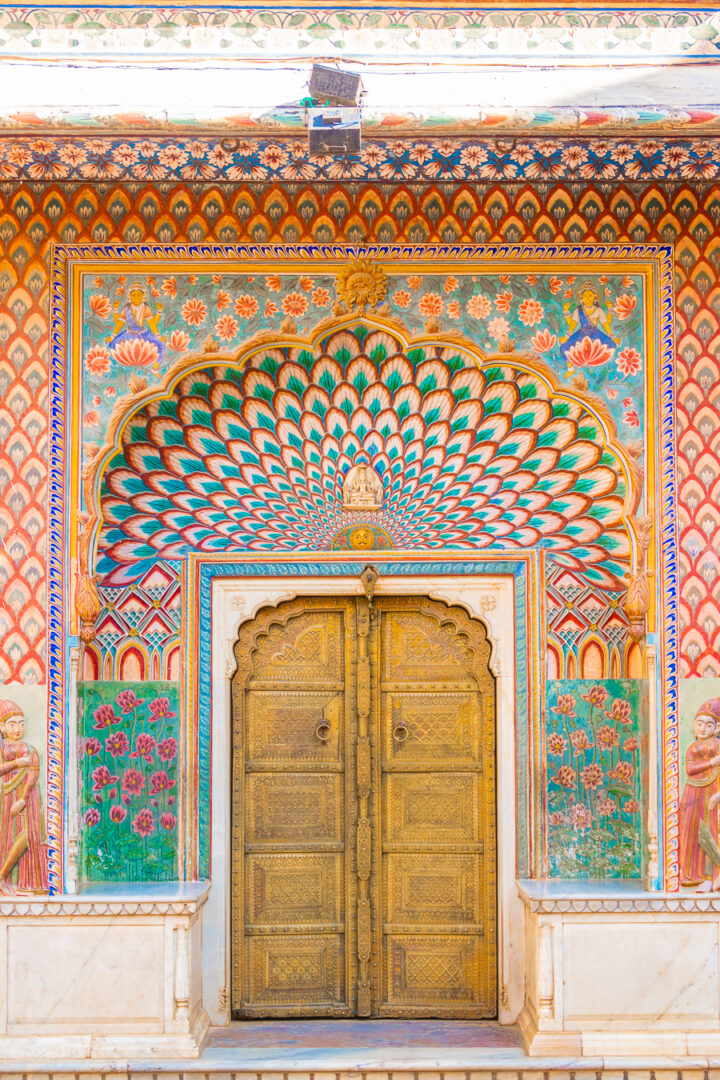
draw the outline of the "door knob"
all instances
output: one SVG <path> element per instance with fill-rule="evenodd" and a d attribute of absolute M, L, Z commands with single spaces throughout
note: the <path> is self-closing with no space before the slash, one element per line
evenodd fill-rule
<path fill-rule="evenodd" d="M 393 738 L 399 742 L 403 742 L 408 738 L 409 730 L 404 720 L 400 720 L 395 725 L 393 729 Z"/>

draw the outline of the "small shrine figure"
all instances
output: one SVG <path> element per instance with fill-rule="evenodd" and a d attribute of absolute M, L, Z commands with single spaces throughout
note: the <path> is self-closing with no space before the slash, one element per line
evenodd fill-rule
<path fill-rule="evenodd" d="M 40 763 L 38 751 L 24 741 L 25 719 L 22 709 L 12 701 L 0 699 L 0 891 L 10 885 L 10 891 L 44 892 L 48 890 L 47 851 L 39 787 Z"/>
<path fill-rule="evenodd" d="M 140 282 L 134 282 L 129 290 L 127 299 L 120 312 L 114 311 L 114 335 L 108 343 L 108 349 L 115 350 L 124 343 L 139 342 L 146 342 L 157 349 L 157 360 L 162 360 L 166 345 L 158 333 L 158 325 L 164 306 L 158 302 L 154 314 L 146 299 L 146 290 Z"/>
<path fill-rule="evenodd" d="M 700 843 L 700 825 L 706 822 L 712 838 L 717 844 L 718 838 L 718 814 L 712 812 L 716 801 L 713 797 L 720 794 L 720 740 L 717 735 L 720 724 L 720 697 L 706 701 L 701 705 L 694 719 L 695 740 L 687 748 L 685 759 L 685 770 L 686 778 L 679 809 L 680 882 L 682 886 L 697 886 L 713 877 L 714 869 L 713 864 Z"/>
<path fill-rule="evenodd" d="M 382 506 L 384 490 L 382 481 L 370 464 L 366 462 L 361 462 L 351 467 L 346 474 L 343 482 L 342 493 L 343 508 L 347 510 L 379 510 Z"/>
<path fill-rule="evenodd" d="M 568 333 L 559 339 L 560 353 L 568 368 L 568 373 L 572 373 L 576 366 L 593 366 L 605 359 L 610 360 L 618 342 L 612 335 L 612 310 L 608 307 L 602 308 L 596 289 L 587 283 L 579 290 L 577 306 L 571 311 L 571 303 L 564 304 Z M 587 340 L 588 358 L 580 365 L 574 351 Z M 593 353 L 591 349 L 593 342 L 597 346 Z"/>

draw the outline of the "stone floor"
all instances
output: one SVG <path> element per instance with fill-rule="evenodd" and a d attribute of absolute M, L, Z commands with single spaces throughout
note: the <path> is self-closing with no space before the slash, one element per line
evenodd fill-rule
<path fill-rule="evenodd" d="M 522 1041 L 516 1029 L 490 1021 L 434 1020 L 376 1020 L 335 1019 L 331 1020 L 277 1020 L 236 1022 L 225 1028 L 212 1029 L 205 1050 L 211 1054 L 215 1049 L 233 1047 L 245 1050 L 265 1048 L 282 1049 L 370 1049 L 451 1048 L 514 1048 L 522 1051 Z"/>

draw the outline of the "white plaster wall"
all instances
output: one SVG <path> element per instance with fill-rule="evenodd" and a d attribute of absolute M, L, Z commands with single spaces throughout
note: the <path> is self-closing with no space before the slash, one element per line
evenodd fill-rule
<path fill-rule="evenodd" d="M 362 595 L 360 579 L 309 577 L 288 578 L 216 579 L 212 587 L 212 817 L 211 890 L 204 912 L 203 937 L 203 1002 L 215 1026 L 229 1023 L 230 947 L 230 853 L 231 719 L 230 679 L 235 670 L 234 647 L 241 623 L 254 617 L 261 607 L 304 595 Z M 514 643 L 514 586 L 511 577 L 466 575 L 455 577 L 395 577 L 378 580 L 375 595 L 425 595 L 454 604 L 458 603 L 486 625 L 492 646 L 491 665 L 496 678 L 497 758 L 499 1022 L 514 1024 L 523 1006 L 525 959 L 524 910 L 515 885 L 516 865 Z"/>

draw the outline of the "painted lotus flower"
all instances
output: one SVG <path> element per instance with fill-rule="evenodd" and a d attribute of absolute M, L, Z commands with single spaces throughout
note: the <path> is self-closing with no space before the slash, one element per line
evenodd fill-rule
<path fill-rule="evenodd" d="M 467 303 L 467 311 L 470 316 L 477 319 L 485 318 L 490 314 L 491 308 L 490 300 L 485 296 L 481 294 L 471 296 Z"/>
<path fill-rule="evenodd" d="M 248 294 L 244 294 L 236 298 L 234 306 L 235 311 L 239 318 L 249 319 L 256 315 L 258 308 L 258 302 L 256 298 Z"/>
<path fill-rule="evenodd" d="M 547 744 L 549 753 L 553 756 L 562 757 L 567 749 L 567 742 L 558 732 L 551 732 L 547 738 Z"/>
<path fill-rule="evenodd" d="M 580 777 L 581 783 L 589 790 L 596 790 L 604 783 L 605 776 L 601 767 L 595 763 L 590 763 L 581 770 Z"/>
<path fill-rule="evenodd" d="M 165 770 L 160 770 L 152 774 L 150 779 L 151 785 L 150 790 L 150 794 L 154 796 L 163 791 L 172 789 L 176 782 L 170 778 Z"/>
<path fill-rule="evenodd" d="M 553 349 L 557 340 L 556 336 L 546 329 L 542 329 L 535 334 L 531 341 L 531 346 L 534 351 L 540 353 L 547 352 Z"/>
<path fill-rule="evenodd" d="M 101 752 L 102 745 L 97 738 L 90 737 L 85 739 L 84 749 L 86 754 L 89 756 L 95 756 Z"/>
<path fill-rule="evenodd" d="M 592 748 L 592 744 L 586 732 L 583 728 L 578 728 L 570 731 L 570 739 L 576 755 L 583 753 L 587 750 Z"/>
<path fill-rule="evenodd" d="M 178 744 L 177 739 L 169 737 L 158 742 L 157 747 L 158 756 L 162 762 L 167 762 L 171 761 L 177 756 L 178 748 Z"/>
<path fill-rule="evenodd" d="M 101 294 L 95 294 L 90 296 L 89 301 L 89 306 L 92 312 L 100 318 L 104 320 L 108 319 L 112 311 L 112 304 L 109 298 Z"/>
<path fill-rule="evenodd" d="M 427 293 L 420 297 L 418 306 L 421 314 L 424 316 L 438 316 L 443 312 L 444 306 L 444 299 L 437 293 Z"/>
<path fill-rule="evenodd" d="M 129 689 L 118 692 L 116 698 L 116 702 L 124 715 L 130 713 L 133 709 L 137 708 L 143 704 L 145 699 L 138 699 L 134 691 Z"/>
<path fill-rule="evenodd" d="M 134 748 L 130 755 L 131 760 L 140 758 L 150 764 L 153 762 L 153 753 L 155 746 L 155 739 L 152 735 L 142 732 L 137 735 Z"/>
<path fill-rule="evenodd" d="M 121 722 L 121 718 L 116 715 L 113 706 L 108 704 L 104 704 L 99 706 L 94 710 L 93 715 L 95 722 L 92 729 L 98 730 L 102 730 L 110 726 Z"/>
<path fill-rule="evenodd" d="M 145 777 L 138 769 L 130 769 L 125 772 L 123 778 L 122 787 L 125 792 L 131 795 L 139 795 L 142 791 L 145 785 Z"/>
<path fill-rule="evenodd" d="M 564 765 L 559 768 L 557 774 L 551 779 L 561 787 L 570 788 L 575 786 L 577 774 L 575 770 L 566 765 Z"/>
<path fill-rule="evenodd" d="M 92 789 L 93 793 L 99 793 L 105 788 L 111 786 L 118 781 L 119 777 L 110 773 L 109 768 L 105 765 L 100 765 L 91 773 L 93 782 Z"/>
<path fill-rule="evenodd" d="M 157 362 L 159 353 L 156 345 L 141 338 L 131 338 L 120 342 L 113 350 L 113 355 L 119 364 L 130 367 L 147 367 Z"/>
<path fill-rule="evenodd" d="M 614 769 L 610 771 L 609 776 L 614 779 L 626 783 L 630 781 L 633 775 L 634 770 L 633 765 L 629 762 L 623 761 L 619 761 L 616 765 Z"/>
<path fill-rule="evenodd" d="M 614 301 L 613 310 L 619 320 L 627 319 L 632 312 L 636 308 L 637 302 L 637 298 L 626 294 L 623 294 Z"/>
<path fill-rule="evenodd" d="M 217 336 L 221 341 L 228 342 L 232 341 L 236 336 L 238 332 L 238 323 L 231 315 L 223 315 L 217 320 L 215 332 Z"/>
<path fill-rule="evenodd" d="M 576 699 L 572 694 L 558 695 L 556 706 L 551 707 L 551 711 L 568 717 L 572 717 L 576 716 L 575 708 L 576 704 Z"/>
<path fill-rule="evenodd" d="M 155 831 L 155 820 L 152 811 L 148 808 L 143 808 L 138 813 L 134 819 L 132 825 L 133 830 L 142 837 L 147 837 Z"/>
<path fill-rule="evenodd" d="M 613 799 L 606 797 L 599 797 L 596 803 L 596 811 L 598 815 L 605 816 L 611 816 L 617 814 L 618 809 L 617 805 Z"/>
<path fill-rule="evenodd" d="M 148 722 L 155 722 L 158 720 L 166 718 L 173 718 L 176 714 L 169 709 L 169 699 L 165 697 L 159 697 L 149 702 L 149 707 L 150 714 L 148 717 Z"/>
<path fill-rule="evenodd" d="M 114 758 L 125 756 L 129 748 L 129 741 L 127 735 L 122 731 L 116 731 L 109 734 L 105 741 L 105 751 Z"/>
<path fill-rule="evenodd" d="M 174 330 L 170 335 L 168 342 L 168 346 L 171 351 L 182 352 L 188 349 L 190 342 L 190 335 L 185 331 Z"/>
<path fill-rule="evenodd" d="M 174 828 L 176 824 L 176 816 L 169 812 L 163 812 L 160 817 L 160 824 L 163 829 L 170 830 Z"/>
<path fill-rule="evenodd" d="M 123 822 L 127 816 L 127 810 L 125 806 L 121 805 L 113 805 L 110 809 L 109 814 L 110 820 L 114 823 L 118 824 Z"/>
<path fill-rule="evenodd" d="M 609 749 L 619 744 L 619 735 L 616 729 L 608 725 L 602 725 L 597 728 L 596 736 L 598 746 L 604 749 Z"/>
<path fill-rule="evenodd" d="M 541 303 L 533 299 L 525 299 L 520 304 L 518 310 L 518 318 L 525 326 L 532 326 L 541 321 L 544 316 L 544 309 Z"/>
<path fill-rule="evenodd" d="M 308 303 L 307 298 L 300 293 L 296 292 L 291 292 L 282 299 L 281 306 L 284 314 L 290 317 L 301 317 L 307 311 Z"/>
<path fill-rule="evenodd" d="M 606 363 L 612 359 L 614 350 L 603 343 L 586 336 L 578 342 L 569 347 L 565 354 L 569 362 L 576 367 L 590 367 L 599 366 Z"/>
<path fill-rule="evenodd" d="M 582 830 L 591 828 L 593 823 L 593 816 L 590 810 L 582 803 L 576 803 L 571 808 L 569 814 L 569 819 L 570 823 L 573 828 Z"/>
<path fill-rule="evenodd" d="M 626 347 L 620 352 L 616 358 L 616 366 L 619 372 L 625 377 L 637 374 L 642 365 L 642 356 L 637 350 L 631 347 Z"/>
<path fill-rule="evenodd" d="M 598 684 L 589 688 L 587 694 L 580 694 L 581 698 L 597 708 L 602 708 L 608 696 L 608 690 L 603 686 Z"/>
<path fill-rule="evenodd" d="M 98 824 L 100 820 L 100 813 L 96 808 L 92 807 L 87 810 L 84 816 L 84 819 L 87 826 L 92 827 Z"/>
<path fill-rule="evenodd" d="M 627 724 L 632 722 L 631 702 L 621 699 L 615 698 L 613 701 L 609 711 L 606 711 L 605 715 L 616 723 Z"/>
<path fill-rule="evenodd" d="M 107 374 L 110 368 L 111 360 L 109 351 L 104 346 L 98 345 L 94 345 L 90 347 L 85 355 L 85 364 L 86 368 L 91 375 L 101 376 Z"/>
<path fill-rule="evenodd" d="M 206 304 L 197 298 L 190 298 L 182 305 L 182 315 L 184 320 L 191 326 L 200 326 L 206 319 L 208 310 Z"/>

